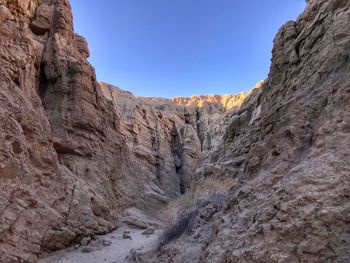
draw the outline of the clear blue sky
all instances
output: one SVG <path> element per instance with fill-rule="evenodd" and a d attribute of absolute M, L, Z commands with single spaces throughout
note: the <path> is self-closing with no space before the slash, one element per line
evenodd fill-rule
<path fill-rule="evenodd" d="M 70 0 L 73 8 L 75 30 L 88 40 L 91 53 L 89 60 L 95 68 L 98 79 L 116 85 L 137 95 L 163 97 L 186 96 L 197 94 L 230 94 L 247 90 L 260 80 L 265 79 L 269 70 L 273 38 L 282 24 L 291 19 L 295 20 L 305 7 L 305 0 L 99 0 Z"/>

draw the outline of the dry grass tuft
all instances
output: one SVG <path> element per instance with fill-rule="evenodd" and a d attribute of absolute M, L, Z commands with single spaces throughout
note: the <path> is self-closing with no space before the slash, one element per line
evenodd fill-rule
<path fill-rule="evenodd" d="M 184 233 L 192 229 L 193 225 L 201 210 L 210 204 L 214 205 L 217 209 L 221 209 L 224 205 L 226 197 L 230 189 L 235 186 L 235 180 L 219 180 L 211 178 L 203 178 L 197 182 L 195 187 L 185 194 L 170 202 L 168 206 L 162 211 L 162 217 L 168 226 L 162 235 L 158 249 L 160 249 L 162 246 L 179 237 Z"/>
<path fill-rule="evenodd" d="M 217 193 L 210 196 L 206 199 L 202 199 L 195 202 L 192 206 L 185 209 L 181 209 L 177 210 L 176 216 L 174 216 L 175 220 L 173 223 L 169 224 L 162 234 L 159 241 L 158 250 L 163 246 L 176 239 L 180 237 L 182 234 L 191 232 L 196 224 L 196 222 L 201 222 L 199 221 L 204 219 L 200 216 L 202 212 L 209 213 L 215 213 L 221 210 L 224 206 L 227 195 L 221 193 Z M 192 202 L 195 200 L 191 198 Z M 210 218 L 211 214 L 210 216 L 206 218 Z"/>
<path fill-rule="evenodd" d="M 219 194 L 223 195 L 227 195 L 229 191 L 235 184 L 235 180 L 220 180 L 212 178 L 203 178 L 197 182 L 195 187 L 191 190 L 178 198 L 171 201 L 166 208 L 162 210 L 161 216 L 164 221 L 168 224 L 174 224 L 179 220 L 179 216 L 184 214 L 190 211 L 196 203 L 202 200 L 208 200 L 211 196 Z"/>

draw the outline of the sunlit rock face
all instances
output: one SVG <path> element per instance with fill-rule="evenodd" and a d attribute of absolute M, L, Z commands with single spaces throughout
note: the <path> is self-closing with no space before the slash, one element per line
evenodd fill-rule
<path fill-rule="evenodd" d="M 178 97 L 171 99 L 174 102 L 181 105 L 191 106 L 196 107 L 201 109 L 204 108 L 209 112 L 216 111 L 221 111 L 223 112 L 227 110 L 238 109 L 240 108 L 244 101 L 251 92 L 250 90 L 249 92 L 245 92 L 238 94 L 228 95 L 230 94 L 222 95 L 211 95 L 193 96 L 189 98 L 182 97 Z M 265 81 L 260 81 L 253 89 L 260 88 Z"/>

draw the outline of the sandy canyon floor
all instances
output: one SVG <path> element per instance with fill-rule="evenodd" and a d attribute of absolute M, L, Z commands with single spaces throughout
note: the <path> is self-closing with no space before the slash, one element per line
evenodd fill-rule
<path fill-rule="evenodd" d="M 79 245 L 70 247 L 66 249 L 58 251 L 43 259 L 39 260 L 39 263 L 94 263 L 98 262 L 113 263 L 123 263 L 128 261 L 126 259 L 131 249 L 149 249 L 156 246 L 161 230 L 157 229 L 153 235 L 143 235 L 144 229 L 126 227 L 122 227 L 106 235 L 97 236 L 95 240 L 91 240 L 88 245 L 84 246 Z M 125 231 L 130 231 L 130 235 L 131 239 L 124 239 L 123 235 Z"/>

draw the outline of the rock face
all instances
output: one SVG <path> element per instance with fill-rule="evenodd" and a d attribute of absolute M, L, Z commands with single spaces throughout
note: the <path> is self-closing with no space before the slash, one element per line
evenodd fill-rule
<path fill-rule="evenodd" d="M 226 100 L 208 101 L 206 107 L 188 106 L 168 100 L 137 98 L 129 93 L 113 88 L 106 84 L 96 82 L 94 70 L 87 61 L 89 51 L 85 40 L 73 32 L 71 11 L 68 1 L 62 0 L 13 1 L 0 0 L 0 81 L 1 85 L 0 94 L 0 139 L 0 262 L 35 262 L 39 254 L 63 248 L 75 241 L 79 242 L 86 236 L 109 232 L 118 225 L 118 216 L 125 208 L 134 207 L 144 210 L 151 214 L 159 210 L 168 200 L 186 191 L 195 177 L 195 171 L 201 159 L 201 150 L 203 142 L 209 147 L 208 139 L 203 136 L 206 128 L 197 126 L 197 118 L 203 114 L 202 121 L 208 123 L 211 116 L 225 114 L 227 104 L 239 106 L 242 102 L 239 95 L 227 96 Z M 205 99 L 201 98 L 201 104 L 205 105 Z"/>
<path fill-rule="evenodd" d="M 212 96 L 198 96 L 168 100 L 156 98 L 139 98 L 110 85 L 96 82 L 94 70 L 87 61 L 89 51 L 85 39 L 73 32 L 71 10 L 67 0 L 0 0 L 0 258 L 0 262 L 36 262 L 39 255 L 63 248 L 88 236 L 105 233 L 117 227 L 123 211 L 141 210 L 154 216 L 169 200 L 187 191 L 198 177 L 234 178 L 238 184 L 232 188 L 226 207 L 202 221 L 194 236 L 187 235 L 172 243 L 159 253 L 159 259 L 154 253 L 149 257 L 159 262 L 259 262 L 348 262 L 350 242 L 350 157 L 350 67 L 349 63 L 350 37 L 350 2 L 346 0 L 309 0 L 307 9 L 296 22 L 288 22 L 280 31 L 275 40 L 271 70 L 268 79 L 250 92 L 237 95 Z M 200 242 L 193 253 L 189 248 L 194 239 Z"/>
<path fill-rule="evenodd" d="M 175 197 L 186 190 L 189 184 L 191 178 L 187 177 L 193 174 L 200 157 L 200 149 L 201 145 L 196 132 L 194 126 L 185 121 L 185 108 L 173 106 L 168 112 L 160 110 L 145 99 L 137 98 L 130 93 L 118 89 L 118 88 L 102 83 L 102 89 L 104 96 L 114 104 L 116 114 L 120 117 L 121 121 L 119 129 L 128 147 L 134 155 L 133 158 L 138 160 L 138 166 L 142 167 L 143 174 L 148 174 L 153 181 L 159 183 L 160 188 L 154 189 L 148 189 L 147 194 L 166 203 L 165 194 L 171 197 Z M 146 205 L 148 209 L 155 209 L 160 208 L 156 204 L 153 206 L 148 202 Z M 195 116 L 195 109 L 191 109 L 187 114 L 192 117 Z M 164 108 L 168 105 L 164 103 Z"/>
<path fill-rule="evenodd" d="M 112 102 L 116 113 L 121 120 L 119 130 L 138 163 L 143 169 L 143 173 L 155 175 L 161 187 L 169 197 L 175 197 L 187 190 L 196 175 L 196 169 L 209 150 L 216 146 L 221 135 L 218 131 L 218 122 L 221 122 L 222 126 L 226 125 L 224 116 L 231 112 L 235 112 L 243 102 L 244 98 L 248 96 L 249 92 L 236 95 L 225 95 L 221 101 L 219 96 L 213 95 L 200 97 L 167 99 L 135 97 L 130 93 L 108 84 L 101 83 L 102 91 L 106 98 Z M 151 209 L 150 203 L 146 203 L 147 209 Z M 150 191 L 151 195 L 155 195 L 154 191 Z"/>
<path fill-rule="evenodd" d="M 227 206 L 212 219 L 203 229 L 202 236 L 211 233 L 202 243 L 201 249 L 187 251 L 196 238 L 194 233 L 184 236 L 158 253 L 158 259 L 152 262 L 285 262 L 350 262 L 350 254 L 350 90 L 350 2 L 346 0 L 310 0 L 305 11 L 296 22 L 290 21 L 281 28 L 274 41 L 273 56 L 270 74 L 267 80 L 260 90 L 252 93 L 246 100 L 239 111 L 231 116 L 231 120 L 218 147 L 209 153 L 208 161 L 203 167 L 216 167 L 216 176 L 227 176 L 227 169 L 233 169 L 229 174 L 238 181 L 238 185 L 232 188 Z M 204 231 L 210 226 L 210 230 Z"/>

